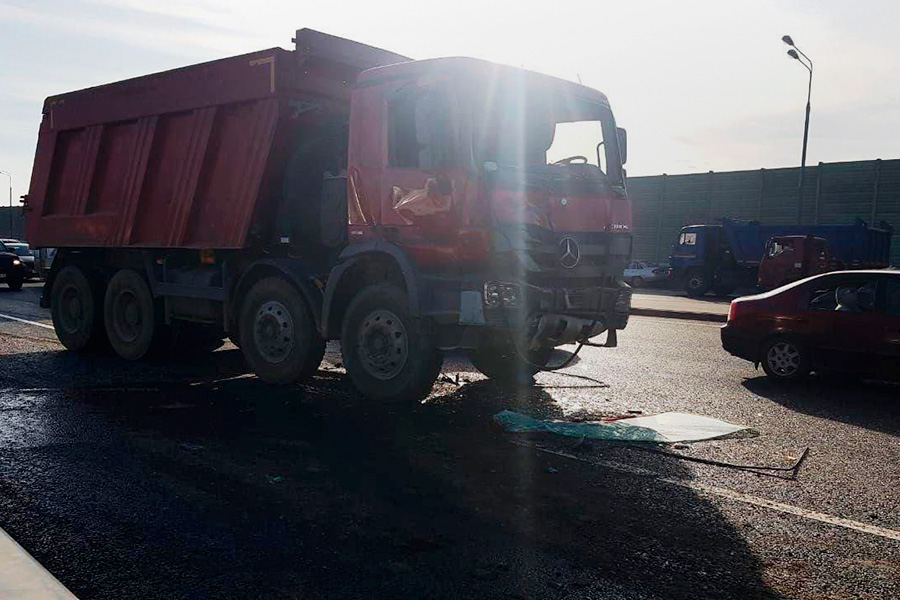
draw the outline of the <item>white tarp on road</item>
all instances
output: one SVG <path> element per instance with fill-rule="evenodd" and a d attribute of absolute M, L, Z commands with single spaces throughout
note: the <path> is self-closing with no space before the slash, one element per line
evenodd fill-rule
<path fill-rule="evenodd" d="M 618 441 L 667 443 L 701 441 L 739 435 L 746 436 L 758 435 L 756 431 L 744 426 L 732 424 L 718 419 L 685 413 L 669 412 L 643 417 L 626 418 L 607 422 L 573 422 L 553 420 L 540 420 L 512 411 L 504 410 L 493 417 L 506 432 L 544 432 L 573 437 Z"/>

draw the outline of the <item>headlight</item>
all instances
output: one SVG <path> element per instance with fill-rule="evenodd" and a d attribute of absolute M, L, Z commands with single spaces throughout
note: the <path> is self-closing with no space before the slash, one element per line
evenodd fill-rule
<path fill-rule="evenodd" d="M 502 302 L 505 307 L 515 307 L 519 305 L 519 300 L 521 295 L 519 286 L 517 284 L 503 283 L 501 281 L 500 286 L 501 298 Z"/>
<path fill-rule="evenodd" d="M 483 292 L 483 299 L 485 306 L 492 308 L 500 307 L 501 301 L 501 297 L 500 286 L 498 282 L 489 282 L 485 282 Z"/>
<path fill-rule="evenodd" d="M 500 306 L 509 307 L 515 307 L 519 305 L 521 296 L 521 289 L 518 284 L 492 281 L 487 281 L 484 285 L 483 297 L 485 306 L 491 308 L 495 308 Z"/>
<path fill-rule="evenodd" d="M 13 259 L 12 263 L 15 267 L 16 266 L 21 264 L 21 261 L 17 259 Z"/>

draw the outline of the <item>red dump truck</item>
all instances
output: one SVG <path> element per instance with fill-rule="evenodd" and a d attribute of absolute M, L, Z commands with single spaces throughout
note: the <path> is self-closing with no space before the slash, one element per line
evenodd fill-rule
<path fill-rule="evenodd" d="M 424 397 L 439 373 L 444 350 L 463 349 L 487 376 L 510 380 L 546 367 L 552 348 L 608 332 L 607 345 L 627 322 L 631 292 L 621 279 L 631 251 L 631 210 L 625 187 L 626 133 L 617 128 L 606 96 L 587 87 L 518 69 L 469 58 L 414 60 L 362 44 L 305 29 L 297 31 L 294 51 L 275 48 L 50 97 L 45 101 L 30 189 L 25 201 L 27 238 L 33 246 L 58 248 L 44 287 L 42 306 L 49 306 L 59 340 L 71 351 L 108 343 L 122 358 L 138 360 L 159 345 L 230 336 L 260 379 L 274 383 L 296 382 L 317 371 L 327 340 L 339 340 L 347 373 L 360 392 L 373 397 Z"/>

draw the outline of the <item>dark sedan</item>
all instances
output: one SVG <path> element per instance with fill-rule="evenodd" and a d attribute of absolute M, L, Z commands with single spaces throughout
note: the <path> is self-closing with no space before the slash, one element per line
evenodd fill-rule
<path fill-rule="evenodd" d="M 818 275 L 792 283 L 763 294 L 739 298 L 732 301 L 727 323 L 720 329 L 723 348 L 733 355 L 762 365 L 767 375 L 776 381 L 790 381 L 802 379 L 812 371 L 849 372 L 884 379 L 896 379 L 900 374 L 900 271 L 887 270 L 867 271 L 841 271 Z"/>
<path fill-rule="evenodd" d="M 25 269 L 19 256 L 5 245 L 3 242 L 0 242 L 0 282 L 5 282 L 12 290 L 20 290 L 26 276 Z"/>
<path fill-rule="evenodd" d="M 30 248 L 26 242 L 8 239 L 4 239 L 0 241 L 6 246 L 8 250 L 18 255 L 19 259 L 24 267 L 26 280 L 33 278 L 37 276 L 34 252 Z"/>

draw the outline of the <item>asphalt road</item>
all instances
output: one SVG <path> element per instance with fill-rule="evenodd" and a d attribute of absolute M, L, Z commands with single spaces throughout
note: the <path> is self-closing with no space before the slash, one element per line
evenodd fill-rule
<path fill-rule="evenodd" d="M 377 405 L 357 397 L 342 376 L 338 355 L 331 348 L 322 369 L 307 386 L 272 388 L 247 375 L 240 353 L 230 344 L 211 354 L 185 353 L 143 363 L 128 363 L 100 354 L 81 356 L 62 351 L 50 330 L 0 317 L 0 525 L 80 598 L 302 598 L 441 597 L 464 598 L 887 598 L 900 596 L 900 416 L 897 386 L 818 379 L 788 390 L 773 388 L 752 366 L 722 353 L 716 324 L 635 316 L 614 349 L 585 348 L 566 373 L 540 374 L 535 388 L 510 392 L 482 379 L 463 358 L 450 357 L 431 398 L 421 405 Z M 675 410 L 716 417 L 755 428 L 759 437 L 699 443 L 670 451 L 731 462 L 785 465 L 808 446 L 811 451 L 794 480 L 704 465 L 607 443 L 507 434 L 493 426 L 491 416 L 505 407 L 543 416 L 574 419 Z M 16 294 L 0 287 L 0 314 L 48 323 L 33 287 Z"/>

